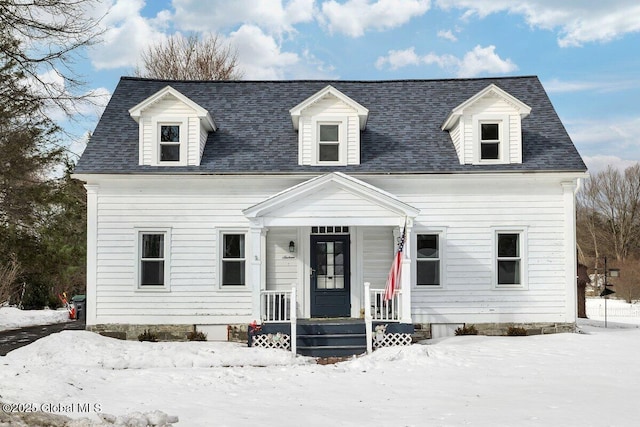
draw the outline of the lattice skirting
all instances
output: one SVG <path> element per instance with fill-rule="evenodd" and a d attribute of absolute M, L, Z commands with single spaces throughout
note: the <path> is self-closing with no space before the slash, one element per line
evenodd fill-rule
<path fill-rule="evenodd" d="M 291 348 L 291 340 L 290 335 L 279 333 L 274 334 L 264 334 L 254 335 L 252 338 L 252 347 L 272 348 L 290 350 Z"/>
<path fill-rule="evenodd" d="M 405 333 L 387 333 L 383 334 L 374 334 L 373 341 L 373 348 L 376 349 L 384 347 L 397 346 L 402 346 L 411 345 L 412 341 L 411 334 Z"/>

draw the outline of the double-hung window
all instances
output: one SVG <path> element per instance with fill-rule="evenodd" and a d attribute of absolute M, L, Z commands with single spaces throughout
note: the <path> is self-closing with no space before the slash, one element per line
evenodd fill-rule
<path fill-rule="evenodd" d="M 325 124 L 319 124 L 318 134 L 319 132 L 318 145 L 318 162 L 340 162 L 340 125 L 337 123 L 327 123 Z"/>
<path fill-rule="evenodd" d="M 496 254 L 495 264 L 496 272 L 496 285 L 499 287 L 522 287 L 526 285 L 525 280 L 525 259 L 524 254 L 525 248 L 525 234 L 521 231 L 497 231 L 495 236 Z"/>
<path fill-rule="evenodd" d="M 419 286 L 441 286 L 441 263 L 440 234 L 417 234 L 416 239 L 416 284 Z"/>
<path fill-rule="evenodd" d="M 169 262 L 168 251 L 168 235 L 167 231 L 138 231 L 138 252 L 139 256 L 138 263 L 138 289 L 157 289 L 159 288 L 168 289 L 169 284 L 168 273 Z"/>
<path fill-rule="evenodd" d="M 496 160 L 500 159 L 500 149 L 501 151 L 500 143 L 501 139 L 500 137 L 501 127 L 499 122 L 480 122 L 480 160 Z"/>
<path fill-rule="evenodd" d="M 344 117 L 322 117 L 317 119 L 312 119 L 313 127 L 312 138 L 314 145 L 311 155 L 311 163 L 315 165 L 347 165 L 347 130 L 348 120 Z"/>
<path fill-rule="evenodd" d="M 181 162 L 181 151 L 180 125 L 176 124 L 160 124 L 159 129 L 160 138 L 159 145 L 159 162 Z"/>
<path fill-rule="evenodd" d="M 246 269 L 245 246 L 245 234 L 239 233 L 232 233 L 222 233 L 222 237 L 221 278 L 221 284 L 223 287 L 232 286 L 242 286 L 246 285 Z"/>

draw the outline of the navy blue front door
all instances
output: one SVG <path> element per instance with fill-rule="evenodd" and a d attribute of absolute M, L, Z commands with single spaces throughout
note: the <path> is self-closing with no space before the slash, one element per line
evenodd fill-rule
<path fill-rule="evenodd" d="M 311 235 L 311 258 L 310 262 L 311 272 L 311 317 L 350 317 L 351 312 L 350 295 L 350 280 L 349 249 L 350 235 Z"/>

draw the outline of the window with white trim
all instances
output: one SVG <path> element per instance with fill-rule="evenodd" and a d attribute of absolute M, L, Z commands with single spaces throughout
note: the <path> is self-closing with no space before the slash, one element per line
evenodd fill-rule
<path fill-rule="evenodd" d="M 163 116 L 154 118 L 153 121 L 154 130 L 153 137 L 154 144 L 152 154 L 152 165 L 161 166 L 187 166 L 188 140 L 188 120 Z"/>
<path fill-rule="evenodd" d="M 314 129 L 312 138 L 314 145 L 312 157 L 312 164 L 317 165 L 347 165 L 347 121 L 346 117 L 323 117 L 320 119 L 314 119 L 313 122 Z"/>
<path fill-rule="evenodd" d="M 479 122 L 480 130 L 480 160 L 500 160 L 501 144 L 501 137 L 502 127 L 500 122 Z"/>
<path fill-rule="evenodd" d="M 159 162 L 180 162 L 181 158 L 181 150 L 180 125 L 176 124 L 159 124 L 159 134 L 160 138 L 159 145 Z"/>
<path fill-rule="evenodd" d="M 320 123 L 318 131 L 318 162 L 340 162 L 340 125 L 336 123 Z"/>
<path fill-rule="evenodd" d="M 525 285 L 524 278 L 524 244 L 525 236 L 523 231 L 517 231 L 496 231 L 495 240 L 495 259 L 496 285 L 499 287 L 521 287 Z"/>
<path fill-rule="evenodd" d="M 138 289 L 168 289 L 169 285 L 169 274 L 168 276 L 169 260 L 168 254 L 169 242 L 168 233 L 165 231 L 138 231 Z"/>
<path fill-rule="evenodd" d="M 437 233 L 432 233 L 428 234 L 416 234 L 416 286 L 441 286 L 441 264 L 440 235 Z"/>
<path fill-rule="evenodd" d="M 221 282 L 221 286 L 225 287 L 236 286 L 246 286 L 246 252 L 245 247 L 246 235 L 242 233 L 225 232 L 221 234 Z"/>

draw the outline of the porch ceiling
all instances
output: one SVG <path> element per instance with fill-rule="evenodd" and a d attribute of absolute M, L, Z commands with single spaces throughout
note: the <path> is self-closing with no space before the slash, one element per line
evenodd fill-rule
<path fill-rule="evenodd" d="M 287 189 L 243 211 L 247 218 L 255 220 L 261 219 L 264 226 L 300 225 L 402 225 L 406 217 L 411 220 L 419 214 L 418 209 L 401 201 L 394 195 L 360 180 L 339 172 L 335 172 L 319 176 Z"/>

